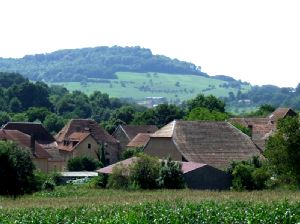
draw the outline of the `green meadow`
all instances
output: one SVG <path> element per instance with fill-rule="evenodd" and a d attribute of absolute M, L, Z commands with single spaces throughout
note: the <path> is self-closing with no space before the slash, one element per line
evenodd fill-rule
<path fill-rule="evenodd" d="M 147 97 L 166 97 L 169 102 L 178 102 L 195 97 L 197 94 L 202 93 L 206 95 L 212 94 L 218 97 L 223 96 L 228 96 L 229 92 L 237 93 L 237 88 L 228 87 L 226 88 L 221 86 L 227 82 L 211 78 L 193 75 L 179 75 L 160 73 L 144 73 L 122 72 L 118 72 L 117 75 L 118 79 L 89 79 L 88 82 L 69 82 L 47 83 L 50 84 L 56 84 L 64 86 L 70 91 L 79 90 L 87 94 L 91 94 L 95 91 L 100 91 L 108 94 L 112 97 L 125 98 L 131 98 L 135 100 L 141 100 Z M 242 85 L 242 91 L 244 92 L 250 89 L 250 85 Z"/>

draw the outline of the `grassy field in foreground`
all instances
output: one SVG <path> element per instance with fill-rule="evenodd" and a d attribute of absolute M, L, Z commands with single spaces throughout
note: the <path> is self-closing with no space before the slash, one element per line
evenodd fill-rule
<path fill-rule="evenodd" d="M 112 80 L 97 80 L 96 78 L 94 83 L 92 80 L 86 83 L 74 82 L 48 83 L 49 84 L 57 84 L 62 85 L 71 91 L 78 90 L 85 92 L 86 94 L 90 94 L 95 91 L 100 91 L 108 94 L 113 97 L 117 97 L 132 98 L 136 100 L 140 100 L 146 97 L 166 97 L 171 102 L 186 100 L 195 97 L 197 94 L 202 93 L 206 95 L 212 94 L 218 97 L 221 96 L 228 96 L 229 91 L 236 94 L 238 88 L 226 88 L 219 86 L 227 82 L 215 79 L 192 75 L 179 75 L 159 73 L 142 73 L 118 72 L 117 75 L 118 79 Z M 248 91 L 251 87 L 247 85 L 243 85 L 242 91 Z"/>
<path fill-rule="evenodd" d="M 241 201 L 253 203 L 260 202 L 266 203 L 287 201 L 290 202 L 300 202 L 300 191 L 264 191 L 242 192 L 222 191 L 224 192 L 210 191 L 188 190 L 189 189 L 179 190 L 164 190 L 142 191 L 128 191 L 105 189 L 91 189 L 86 187 L 76 186 L 59 186 L 55 191 L 51 192 L 44 191 L 33 194 L 20 197 L 14 200 L 14 199 L 4 197 L 0 197 L 0 204 L 1 208 L 11 209 L 22 208 L 27 208 L 50 207 L 56 208 L 63 207 L 91 206 L 108 205 L 112 205 L 116 204 L 120 205 L 129 204 L 150 203 L 160 201 L 174 202 L 175 201 L 198 203 L 204 201 L 214 201 L 218 202 L 231 201 Z"/>
<path fill-rule="evenodd" d="M 15 199 L 0 197 L 0 224 L 12 223 L 16 224 L 37 223 L 128 223 L 223 223 L 298 223 L 300 220 L 300 191 L 267 191 L 245 192 L 221 192 L 189 190 L 167 190 L 145 191 L 98 190 L 85 187 L 71 186 L 58 187 L 54 192 L 39 192 L 32 195 L 23 196 Z"/>

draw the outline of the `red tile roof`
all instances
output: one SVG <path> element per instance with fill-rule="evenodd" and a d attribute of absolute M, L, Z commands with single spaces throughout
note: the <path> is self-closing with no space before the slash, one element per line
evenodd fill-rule
<path fill-rule="evenodd" d="M 19 146 L 27 148 L 31 148 L 31 136 L 21 132 L 17 130 L 8 130 L 0 129 L 0 140 L 5 140 L 3 141 L 9 140 L 17 143 Z M 40 144 L 35 141 L 35 147 L 34 154 L 30 149 L 31 155 L 32 157 L 39 158 L 51 158 L 50 154 L 44 149 L 43 148 Z"/>
<path fill-rule="evenodd" d="M 121 125 L 117 128 L 122 128 L 124 131 L 129 140 L 131 140 L 139 133 L 153 133 L 159 129 L 154 125 Z"/>
<path fill-rule="evenodd" d="M 55 140 L 51 134 L 47 131 L 41 123 L 27 122 L 8 122 L 7 124 L 3 126 L 3 129 L 8 130 L 17 130 L 31 136 L 34 136 L 35 139 L 38 143 L 43 144 L 49 144 L 55 141 Z"/>
<path fill-rule="evenodd" d="M 140 133 L 136 135 L 127 145 L 127 147 L 144 147 L 146 145 L 150 138 L 151 133 Z"/>
<path fill-rule="evenodd" d="M 85 139 L 89 136 L 91 135 L 91 133 L 75 132 L 70 135 L 69 136 L 65 141 L 61 142 L 59 142 L 58 147 L 61 150 L 68 151 L 72 151 Z"/>
<path fill-rule="evenodd" d="M 90 133 L 93 138 L 100 144 L 102 144 L 102 142 L 107 142 L 118 143 L 118 141 L 114 138 L 106 131 L 95 121 L 91 119 L 71 119 L 64 127 L 55 137 L 58 142 L 63 142 L 64 140 L 68 140 L 70 136 L 74 133 Z"/>

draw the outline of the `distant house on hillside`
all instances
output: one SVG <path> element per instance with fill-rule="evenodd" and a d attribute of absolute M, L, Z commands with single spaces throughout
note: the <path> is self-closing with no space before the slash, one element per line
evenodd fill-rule
<path fill-rule="evenodd" d="M 124 150 L 129 142 L 138 134 L 141 133 L 153 133 L 159 129 L 154 125 L 119 125 L 116 129 L 113 134 L 112 134 L 114 138 L 118 140 L 120 143 L 121 150 Z"/>
<path fill-rule="evenodd" d="M 29 150 L 28 151 L 30 152 L 30 156 L 33 162 L 36 166 L 36 168 L 42 171 L 47 173 L 49 171 L 48 168 L 48 161 L 51 157 L 51 155 L 36 141 L 29 135 L 21 132 L 17 130 L 10 130 L 0 129 L 0 140 L 3 141 L 12 141 L 19 145 L 19 146 Z"/>
<path fill-rule="evenodd" d="M 230 175 L 223 171 L 203 163 L 187 162 L 181 162 L 183 175 L 186 183 L 187 187 L 193 189 L 201 189 L 218 190 L 222 190 L 229 189 L 231 185 L 231 179 Z M 129 166 L 135 162 L 139 158 L 135 157 L 130 158 L 103 168 L 99 169 L 98 172 L 104 174 L 111 174 L 114 167 L 117 165 L 121 164 L 125 166 Z"/>
<path fill-rule="evenodd" d="M 58 144 L 58 148 L 64 155 L 65 160 L 76 157 L 81 156 L 86 156 L 97 159 L 97 155 L 101 146 L 104 145 L 107 163 L 107 164 L 116 163 L 119 159 L 120 153 L 119 146 L 119 142 L 107 132 L 95 121 L 91 119 L 71 119 L 65 126 L 55 137 Z"/>
<path fill-rule="evenodd" d="M 289 116 L 295 116 L 298 114 L 290 108 L 278 108 L 272 113 L 268 116 L 264 118 L 231 118 L 230 121 L 232 124 L 236 123 L 248 128 L 251 130 L 251 138 L 256 145 L 262 150 L 264 150 L 266 141 L 276 130 L 276 126 L 279 119 L 281 119 L 285 118 Z"/>
<path fill-rule="evenodd" d="M 254 156 L 261 156 L 261 152 L 255 145 L 249 137 L 227 122 L 203 121 L 186 121 L 174 120 L 151 135 L 150 139 L 144 149 L 144 153 L 164 159 L 169 156 L 176 161 L 184 161 L 202 163 L 220 169 L 226 169 L 232 161 L 247 160 Z"/>

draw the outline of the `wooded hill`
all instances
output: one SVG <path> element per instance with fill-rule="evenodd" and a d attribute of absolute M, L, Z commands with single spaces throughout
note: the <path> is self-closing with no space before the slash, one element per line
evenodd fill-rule
<path fill-rule="evenodd" d="M 117 78 L 114 72 L 157 72 L 175 74 L 191 74 L 203 76 L 209 76 L 205 73 L 201 72 L 201 68 L 191 63 L 186 62 L 160 55 L 153 55 L 150 49 L 147 49 L 139 47 L 121 47 L 116 46 L 112 47 L 101 47 L 65 50 L 59 50 L 52 53 L 46 54 L 27 55 L 19 59 L 8 59 L 0 58 L 0 71 L 5 72 L 18 72 L 24 75 L 31 80 L 52 82 L 73 81 L 86 81 L 90 78 L 115 79 Z"/>

